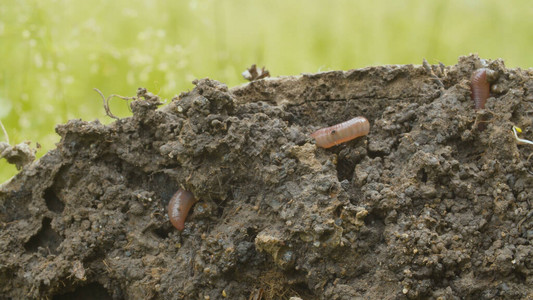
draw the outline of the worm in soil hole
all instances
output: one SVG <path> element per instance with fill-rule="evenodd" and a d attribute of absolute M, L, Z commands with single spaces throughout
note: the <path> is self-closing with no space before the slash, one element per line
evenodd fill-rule
<path fill-rule="evenodd" d="M 361 136 L 368 135 L 370 127 L 369 122 L 365 117 L 360 116 L 336 125 L 329 127 L 320 129 L 310 135 L 315 139 L 317 146 L 324 148 L 328 148 L 351 140 Z"/>
<path fill-rule="evenodd" d="M 197 200 L 192 193 L 182 189 L 179 189 L 172 197 L 169 202 L 168 207 L 168 212 L 169 218 L 173 226 L 177 228 L 181 232 L 184 228 L 184 224 L 187 216 L 190 209 L 197 201 Z"/>

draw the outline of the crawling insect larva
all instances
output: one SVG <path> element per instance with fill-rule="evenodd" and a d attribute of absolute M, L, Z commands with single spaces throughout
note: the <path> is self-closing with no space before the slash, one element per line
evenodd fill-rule
<path fill-rule="evenodd" d="M 356 138 L 361 136 L 368 135 L 370 126 L 369 121 L 364 117 L 360 116 L 339 124 L 329 127 L 320 129 L 310 135 L 316 140 L 317 146 L 325 148 L 328 148 L 339 144 Z"/>
<path fill-rule="evenodd" d="M 189 211 L 193 204 L 197 202 L 197 200 L 192 193 L 182 189 L 179 189 L 172 197 L 169 202 L 168 207 L 168 212 L 169 218 L 173 226 L 177 228 L 181 232 L 184 228 L 184 223 Z"/>

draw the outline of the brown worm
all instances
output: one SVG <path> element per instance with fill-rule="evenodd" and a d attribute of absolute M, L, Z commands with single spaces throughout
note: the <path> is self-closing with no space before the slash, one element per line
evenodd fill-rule
<path fill-rule="evenodd" d="M 190 209 L 197 201 L 197 200 L 192 193 L 182 189 L 179 189 L 172 197 L 169 202 L 168 207 L 168 212 L 169 218 L 173 226 L 177 228 L 181 232 L 184 228 L 184 223 Z"/>
<path fill-rule="evenodd" d="M 320 129 L 310 135 L 315 139 L 317 146 L 324 148 L 328 148 L 339 144 L 368 134 L 370 128 L 369 121 L 364 117 L 360 116 L 336 125 L 329 127 Z"/>
<path fill-rule="evenodd" d="M 484 109 L 486 102 L 490 95 L 490 85 L 487 79 L 487 71 L 491 71 L 486 68 L 482 68 L 474 71 L 471 77 L 471 98 L 474 100 L 475 110 Z"/>

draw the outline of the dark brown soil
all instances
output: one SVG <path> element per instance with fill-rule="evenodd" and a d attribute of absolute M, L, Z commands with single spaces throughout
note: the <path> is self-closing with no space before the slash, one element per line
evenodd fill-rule
<path fill-rule="evenodd" d="M 44 298 L 49 299 L 286 299 L 297 296 L 303 299 L 533 299 L 533 158 L 533 146 L 518 145 L 511 129 L 514 124 L 522 128 L 521 138 L 533 139 L 533 71 L 505 68 L 502 61 L 487 61 L 472 56 L 462 58 L 456 66 L 384 66 L 259 80 L 230 89 L 215 80 L 199 79 L 194 90 L 181 95 L 159 110 L 160 99 L 142 89 L 131 105 L 134 116 L 106 125 L 74 119 L 56 129 L 62 138 L 56 148 L 0 187 L 0 299 Z M 369 135 L 329 149 L 317 148 L 309 134 L 317 129 L 363 115 L 372 123 Z M 475 113 L 470 96 L 469 78 L 473 70 L 485 66 L 499 73 L 485 110 Z M 168 220 L 166 204 L 179 187 L 191 191 L 200 200 L 191 211 L 184 232 L 177 231 Z M 484 131 L 476 130 L 480 121 L 486 122 Z"/>

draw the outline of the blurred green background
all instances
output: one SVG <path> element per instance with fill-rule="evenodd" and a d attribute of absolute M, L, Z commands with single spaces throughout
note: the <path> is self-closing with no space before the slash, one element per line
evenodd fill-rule
<path fill-rule="evenodd" d="M 40 143 L 39 157 L 54 148 L 59 139 L 54 130 L 55 125 L 73 118 L 88 120 L 100 119 L 104 124 L 113 121 L 105 115 L 100 96 L 92 88 L 99 88 L 105 95 L 116 94 L 133 97 L 138 87 L 144 87 L 166 99 L 194 87 L 190 82 L 196 78 L 209 77 L 233 86 L 246 82 L 239 74 L 253 63 L 267 67 L 274 76 L 333 70 L 344 70 L 382 64 L 421 64 L 423 57 L 431 63 L 455 64 L 459 56 L 475 52 L 484 58 L 503 58 L 507 66 L 527 68 L 533 66 L 533 6 L 530 1 L 468 0 L 353 1 L 283 0 L 256 1 L 250 0 L 220 1 L 211 0 L 169 1 L 127 0 L 108 1 L 104 0 L 82 1 L 54 0 L 2 0 L 0 4 L 0 119 L 6 127 L 12 145 L 27 140 Z M 111 100 L 112 113 L 122 117 L 130 115 L 125 101 Z M 0 183 L 17 173 L 3 158 L 0 162 Z M 0 132 L 0 142 L 5 139 Z"/>

